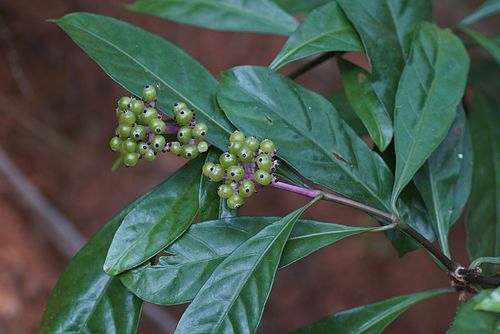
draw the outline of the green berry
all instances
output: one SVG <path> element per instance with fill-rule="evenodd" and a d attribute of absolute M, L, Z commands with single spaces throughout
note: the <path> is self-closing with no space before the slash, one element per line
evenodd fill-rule
<path fill-rule="evenodd" d="M 129 125 L 124 124 L 120 124 L 117 128 L 116 130 L 116 134 L 120 136 L 120 138 L 127 138 L 129 137 L 132 130 L 132 127 Z"/>
<path fill-rule="evenodd" d="M 267 171 L 259 169 L 255 172 L 254 177 L 255 181 L 264 186 L 270 184 L 272 181 L 272 177 Z"/>
<path fill-rule="evenodd" d="M 149 125 L 153 120 L 158 119 L 158 113 L 156 109 L 151 107 L 147 107 L 140 116 L 140 122 L 145 125 Z"/>
<path fill-rule="evenodd" d="M 270 170 L 272 166 L 272 161 L 270 157 L 266 154 L 262 154 L 258 155 L 255 161 L 259 169 L 264 170 Z"/>
<path fill-rule="evenodd" d="M 136 115 L 130 111 L 126 111 L 119 116 L 119 124 L 132 125 L 136 120 Z"/>
<path fill-rule="evenodd" d="M 193 159 L 197 157 L 199 153 L 196 145 L 192 144 L 187 144 L 182 147 L 181 155 L 186 159 Z"/>
<path fill-rule="evenodd" d="M 181 154 L 182 150 L 182 144 L 178 142 L 172 142 L 170 143 L 170 147 L 169 149 L 171 154 L 179 156 Z"/>
<path fill-rule="evenodd" d="M 202 123 L 197 123 L 192 130 L 192 136 L 196 139 L 201 140 L 206 136 L 208 132 L 208 128 L 206 124 Z"/>
<path fill-rule="evenodd" d="M 202 170 L 203 174 L 208 177 L 210 173 L 210 169 L 214 166 L 214 163 L 210 162 L 208 162 L 203 165 Z"/>
<path fill-rule="evenodd" d="M 152 149 L 148 149 L 144 154 L 144 158 L 149 161 L 154 161 L 156 158 L 156 151 L 155 153 Z"/>
<path fill-rule="evenodd" d="M 121 139 L 115 136 L 111 139 L 109 144 L 112 151 L 119 151 L 121 147 L 122 141 Z"/>
<path fill-rule="evenodd" d="M 220 164 L 213 164 L 209 169 L 208 176 L 212 181 L 216 182 L 220 182 L 223 178 L 225 174 L 224 169 Z"/>
<path fill-rule="evenodd" d="M 135 152 L 137 148 L 137 144 L 133 139 L 129 138 L 122 142 L 122 152 L 125 153 L 133 153 Z"/>
<path fill-rule="evenodd" d="M 239 160 L 242 162 L 251 162 L 254 156 L 254 150 L 253 152 L 250 148 L 245 145 L 243 145 L 243 147 L 239 150 L 238 155 Z"/>
<path fill-rule="evenodd" d="M 124 164 L 128 167 L 132 167 L 136 165 L 138 161 L 139 158 L 139 154 L 137 153 L 126 153 L 124 157 Z"/>
<path fill-rule="evenodd" d="M 143 97 L 145 101 L 149 102 L 154 101 L 157 95 L 156 89 L 152 86 L 150 85 L 146 85 L 143 89 Z"/>
<path fill-rule="evenodd" d="M 192 136 L 192 131 L 190 127 L 186 126 L 181 126 L 178 131 L 177 134 L 177 139 L 182 143 L 187 143 L 191 140 Z"/>
<path fill-rule="evenodd" d="M 174 104 L 172 110 L 175 116 L 177 116 L 181 110 L 189 110 L 188 106 L 184 103 L 182 102 L 178 102 Z"/>
<path fill-rule="evenodd" d="M 255 191 L 255 185 L 253 181 L 249 180 L 243 180 L 238 190 L 239 193 L 242 197 L 247 198 L 251 196 Z"/>
<path fill-rule="evenodd" d="M 131 101 L 131 98 L 127 96 L 124 96 L 120 98 L 117 103 L 118 105 L 119 110 L 124 111 L 128 109 L 128 106 Z"/>
<path fill-rule="evenodd" d="M 238 131 L 234 131 L 230 136 L 229 141 L 232 143 L 237 142 L 241 142 L 242 144 L 245 140 L 246 139 L 244 134 L 242 132 Z"/>
<path fill-rule="evenodd" d="M 220 185 L 217 192 L 219 197 L 226 199 L 227 199 L 233 195 L 234 194 L 234 190 L 232 186 L 227 184 L 223 184 L 221 185 Z"/>
<path fill-rule="evenodd" d="M 197 146 L 197 148 L 200 153 L 204 153 L 204 152 L 208 151 L 208 143 L 204 141 L 200 141 Z"/>
<path fill-rule="evenodd" d="M 237 194 L 233 194 L 232 196 L 227 199 L 227 204 L 229 208 L 234 209 L 240 208 L 244 203 L 244 199 L 241 195 Z"/>
<path fill-rule="evenodd" d="M 164 136 L 160 135 L 156 135 L 152 138 L 151 143 L 151 149 L 155 152 L 161 152 L 165 146 L 166 145 L 166 141 Z"/>
<path fill-rule="evenodd" d="M 245 145 L 250 148 L 254 152 L 258 150 L 259 146 L 260 143 L 259 143 L 258 139 L 253 136 L 249 137 L 247 137 L 245 141 Z"/>
<path fill-rule="evenodd" d="M 186 108 L 187 109 L 181 109 L 175 118 L 177 123 L 182 126 L 182 125 L 186 125 L 192 120 L 193 116 L 193 112 L 190 110 Z"/>
<path fill-rule="evenodd" d="M 144 110 L 144 104 L 141 100 L 135 99 L 129 102 L 128 109 L 132 112 L 137 115 L 143 112 Z"/>
<path fill-rule="evenodd" d="M 121 109 L 117 107 L 115 111 L 116 115 L 117 118 L 119 119 L 122 114 L 128 110 L 121 110 Z"/>
<path fill-rule="evenodd" d="M 146 135 L 146 129 L 144 126 L 140 125 L 136 125 L 136 126 L 132 128 L 131 134 L 132 138 L 136 141 L 140 141 L 145 139 Z"/>
<path fill-rule="evenodd" d="M 238 161 L 236 155 L 228 152 L 222 153 L 219 159 L 221 165 L 225 168 L 229 167 L 230 166 L 236 165 Z"/>
<path fill-rule="evenodd" d="M 156 118 L 157 119 L 153 119 L 149 124 L 150 129 L 157 134 L 162 134 L 165 132 L 166 128 L 166 124 L 163 120 Z"/>
<path fill-rule="evenodd" d="M 146 142 L 142 141 L 137 144 L 137 152 L 142 155 L 143 155 L 150 149 L 148 144 Z"/>
<path fill-rule="evenodd" d="M 238 155 L 239 152 L 243 146 L 244 145 L 240 142 L 231 142 L 229 146 L 228 147 L 228 151 L 233 154 Z"/>
<path fill-rule="evenodd" d="M 244 168 L 238 165 L 234 165 L 232 166 L 231 166 L 226 169 L 226 173 L 229 178 L 230 179 L 236 181 L 243 179 L 245 172 Z"/>
<path fill-rule="evenodd" d="M 273 154 L 275 149 L 275 145 L 272 141 L 268 139 L 264 139 L 260 144 L 260 149 L 264 152 L 269 154 Z"/>

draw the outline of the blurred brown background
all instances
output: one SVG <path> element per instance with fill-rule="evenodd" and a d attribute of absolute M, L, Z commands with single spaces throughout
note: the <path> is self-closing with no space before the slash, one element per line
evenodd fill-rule
<path fill-rule="evenodd" d="M 84 236 L 89 237 L 109 218 L 134 199 L 167 176 L 182 164 L 182 160 L 165 155 L 154 163 L 142 163 L 136 168 L 110 172 L 115 156 L 107 147 L 115 125 L 114 102 L 124 91 L 112 81 L 54 24 L 45 21 L 49 18 L 56 18 L 73 11 L 89 11 L 116 17 L 141 26 L 166 38 L 184 49 L 217 76 L 220 71 L 241 64 L 268 65 L 284 43 L 284 38 L 257 34 L 217 32 L 180 25 L 126 11 L 122 1 L 56 1 L 0 0 L 0 146 L 47 200 L 65 215 Z M 261 326 L 261 333 L 286 333 L 339 310 L 407 293 L 448 286 L 449 280 L 422 251 L 414 252 L 400 259 L 382 235 L 371 234 L 348 239 L 326 248 L 279 272 Z M 35 331 L 51 289 L 69 260 L 50 239 L 42 219 L 16 192 L 5 175 L 0 175 L 0 333 L 31 333 Z M 387 333 L 443 333 L 455 311 L 457 295 L 446 295 L 424 302 L 411 309 L 389 327 Z M 301 197 L 280 193 L 273 189 L 264 189 L 242 209 L 244 215 L 283 215 L 305 202 Z M 341 89 L 335 63 L 332 59 L 298 80 L 309 88 L 326 96 Z M 368 217 L 350 209 L 329 203 L 320 203 L 306 217 L 352 225 L 373 225 Z M 443 1 L 436 1 L 434 13 L 440 26 L 448 26 L 456 22 L 481 1 Z M 454 257 L 466 264 L 463 224 L 459 223 L 452 231 L 451 244 Z M 145 319 L 141 323 L 141 333 L 155 333 L 160 331 L 152 321 Z M 178 318 L 183 307 L 166 308 L 169 315 Z M 297 64 L 285 67 L 284 72 L 292 70 Z"/>

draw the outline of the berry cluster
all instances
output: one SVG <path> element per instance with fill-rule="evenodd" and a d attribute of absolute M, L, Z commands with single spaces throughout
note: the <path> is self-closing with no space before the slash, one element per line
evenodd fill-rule
<path fill-rule="evenodd" d="M 204 164 L 203 168 L 203 172 L 211 181 L 218 182 L 224 181 L 218 188 L 218 196 L 227 200 L 228 207 L 235 209 L 240 207 L 244 204 L 245 198 L 252 196 L 255 191 L 256 183 L 264 186 L 276 181 L 276 179 L 273 173 L 279 163 L 273 159 L 277 151 L 274 144 L 271 140 L 267 139 L 260 141 L 254 137 L 246 137 L 241 131 L 234 131 L 229 138 L 230 142 L 228 147 L 228 151 L 220 155 L 219 164 L 209 163 Z"/>
<path fill-rule="evenodd" d="M 146 85 L 143 90 L 143 98 L 124 96 L 117 101 L 116 115 L 119 123 L 115 131 L 115 135 L 110 141 L 110 146 L 112 150 L 120 154 L 120 158 L 126 167 L 134 167 L 141 158 L 150 161 L 155 160 L 158 153 L 163 152 L 170 152 L 188 159 L 193 159 L 200 153 L 208 150 L 208 144 L 202 140 L 208 132 L 207 126 L 202 123 L 196 124 L 194 112 L 188 108 L 186 104 L 181 102 L 174 105 L 175 122 L 166 122 L 155 107 L 157 93 L 154 87 L 150 85 Z M 177 134 L 177 141 L 167 143 L 168 134 Z M 199 140 L 197 145 L 195 139 Z"/>

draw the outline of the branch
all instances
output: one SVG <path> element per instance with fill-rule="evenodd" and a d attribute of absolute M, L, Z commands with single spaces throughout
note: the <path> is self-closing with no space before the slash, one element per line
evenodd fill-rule
<path fill-rule="evenodd" d="M 305 73 L 309 71 L 315 67 L 321 64 L 327 60 L 337 55 L 342 54 L 339 52 L 326 52 L 311 61 L 304 64 L 294 71 L 288 75 L 289 78 L 294 79 L 298 78 L 299 77 Z"/>

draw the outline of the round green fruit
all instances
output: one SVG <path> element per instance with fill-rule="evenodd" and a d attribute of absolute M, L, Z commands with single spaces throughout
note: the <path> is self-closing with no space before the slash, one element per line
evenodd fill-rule
<path fill-rule="evenodd" d="M 249 180 L 244 180 L 240 183 L 242 184 L 239 186 L 238 192 L 242 197 L 247 198 L 251 196 L 252 196 L 255 191 L 255 185 L 253 181 Z"/>
<path fill-rule="evenodd" d="M 131 101 L 131 98 L 127 96 L 123 96 L 117 101 L 118 107 L 121 111 L 124 111 L 128 109 L 128 106 Z"/>
<path fill-rule="evenodd" d="M 143 97 L 145 101 L 150 102 L 154 101 L 156 98 L 157 94 L 156 90 L 153 86 L 149 85 L 146 85 L 143 89 Z"/>
<path fill-rule="evenodd" d="M 204 141 L 200 141 L 197 146 L 197 148 L 200 153 L 204 153 L 204 152 L 208 151 L 209 145 L 208 147 L 208 143 Z"/>
<path fill-rule="evenodd" d="M 269 154 L 273 154 L 275 149 L 275 145 L 272 141 L 268 139 L 264 139 L 260 144 L 260 149 L 264 152 Z"/>
<path fill-rule="evenodd" d="M 136 125 L 136 126 L 132 128 L 131 134 L 132 138 L 136 141 L 140 141 L 145 139 L 146 135 L 146 129 L 144 126 L 140 125 Z"/>
<path fill-rule="evenodd" d="M 236 155 L 228 152 L 224 152 L 226 153 L 221 154 L 219 160 L 220 164 L 225 168 L 232 166 L 237 164 L 238 160 Z"/>
<path fill-rule="evenodd" d="M 197 123 L 192 130 L 192 136 L 196 139 L 201 140 L 206 136 L 208 132 L 208 128 L 206 124 L 202 123 Z"/>
<path fill-rule="evenodd" d="M 243 179 L 245 172 L 244 168 L 238 165 L 235 165 L 231 166 L 226 169 L 226 173 L 229 179 L 236 181 Z"/>
<path fill-rule="evenodd" d="M 253 151 L 245 145 L 243 145 L 241 149 L 240 149 L 238 153 L 238 157 L 241 162 L 251 162 L 254 156 L 254 151 Z"/>
<path fill-rule="evenodd" d="M 175 118 L 177 123 L 182 126 L 185 125 L 186 125 L 191 121 L 193 117 L 193 113 L 191 110 L 187 109 L 183 109 L 179 111 Z"/>
<path fill-rule="evenodd" d="M 227 199 L 233 195 L 234 193 L 234 189 L 230 186 L 232 185 L 225 184 L 221 184 L 223 185 L 220 185 L 217 192 L 219 197 L 226 199 Z"/>
<path fill-rule="evenodd" d="M 142 155 L 144 155 L 150 148 L 148 144 L 146 142 L 142 141 L 137 144 L 137 152 Z"/>
<path fill-rule="evenodd" d="M 133 139 L 129 138 L 122 142 L 122 152 L 125 153 L 133 153 L 135 152 L 137 148 L 137 144 Z"/>
<path fill-rule="evenodd" d="M 261 154 L 256 157 L 255 161 L 259 169 L 268 171 L 269 170 L 271 169 L 272 165 L 272 161 L 270 157 L 266 154 Z"/>
<path fill-rule="evenodd" d="M 154 152 L 161 152 L 164 148 L 166 144 L 166 141 L 164 136 L 160 135 L 156 135 L 152 138 L 151 143 L 151 147 Z"/>
<path fill-rule="evenodd" d="M 148 149 L 145 153 L 144 156 L 145 160 L 152 161 L 154 161 L 156 158 L 156 151 L 155 153 L 152 149 Z"/>
<path fill-rule="evenodd" d="M 145 109 L 141 115 L 140 118 L 141 123 L 145 125 L 149 125 L 153 120 L 158 119 L 158 113 L 156 109 L 151 107 L 149 107 Z"/>
<path fill-rule="evenodd" d="M 232 143 L 238 142 L 242 143 L 244 142 L 246 138 L 244 134 L 242 132 L 238 131 L 234 131 L 230 136 L 229 140 L 231 144 Z"/>
<path fill-rule="evenodd" d="M 231 142 L 229 146 L 228 147 L 228 151 L 233 154 L 238 155 L 239 152 L 243 146 L 242 142 Z"/>
<path fill-rule="evenodd" d="M 213 164 L 208 170 L 208 176 L 212 181 L 216 182 L 220 182 L 223 178 L 225 174 L 224 169 L 220 164 Z"/>
<path fill-rule="evenodd" d="M 116 152 L 120 150 L 122 142 L 122 140 L 116 136 L 111 139 L 109 144 L 111 149 L 111 150 Z"/>
<path fill-rule="evenodd" d="M 131 125 L 121 124 L 117 127 L 116 132 L 116 134 L 119 135 L 120 138 L 124 139 L 129 137 L 131 133 L 132 129 Z"/>
<path fill-rule="evenodd" d="M 189 110 L 188 106 L 183 102 L 178 102 L 173 105 L 172 112 L 173 112 L 175 116 L 177 116 L 181 110 Z"/>
<path fill-rule="evenodd" d="M 192 136 L 192 131 L 190 127 L 186 126 L 181 126 L 178 131 L 177 134 L 177 139 L 182 143 L 187 143 L 191 140 Z"/>
<path fill-rule="evenodd" d="M 259 169 L 255 172 L 254 177 L 255 181 L 262 185 L 269 185 L 272 181 L 272 177 L 267 171 Z"/>
<path fill-rule="evenodd" d="M 138 153 L 126 153 L 124 157 L 124 164 L 128 167 L 132 167 L 136 165 L 138 163 L 139 155 Z"/>
<path fill-rule="evenodd" d="M 136 122 L 136 115 L 130 111 L 126 111 L 120 115 L 119 118 L 119 124 L 131 125 Z"/>
<path fill-rule="evenodd" d="M 192 144 L 187 144 L 182 147 L 181 155 L 186 159 L 193 159 L 197 157 L 199 153 L 196 145 Z"/>
<path fill-rule="evenodd" d="M 163 120 L 156 118 L 157 119 L 153 119 L 149 124 L 150 129 L 157 134 L 162 134 L 165 132 L 166 128 L 166 124 Z"/>
<path fill-rule="evenodd" d="M 143 112 L 144 110 L 144 105 L 143 101 L 136 99 L 130 101 L 128 108 L 130 111 L 137 115 Z"/>
<path fill-rule="evenodd" d="M 229 208 L 233 209 L 237 209 L 241 207 L 244 203 L 244 199 L 241 195 L 237 194 L 233 194 L 232 196 L 227 199 L 227 204 Z"/>
<path fill-rule="evenodd" d="M 210 162 L 208 162 L 203 165 L 202 170 L 203 174 L 208 177 L 210 173 L 211 168 L 214 166 L 214 163 Z"/>

